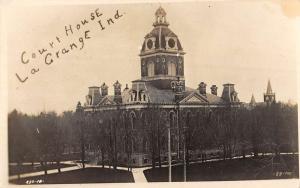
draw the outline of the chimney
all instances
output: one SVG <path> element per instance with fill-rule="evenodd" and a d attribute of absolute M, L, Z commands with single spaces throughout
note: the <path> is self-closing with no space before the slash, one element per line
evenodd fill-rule
<path fill-rule="evenodd" d="M 95 86 L 91 86 L 93 87 L 89 87 L 89 90 L 87 98 L 87 104 L 90 105 L 95 105 L 99 103 L 100 101 L 101 96 L 100 93 L 99 87 Z"/>
<path fill-rule="evenodd" d="M 81 105 L 80 100 L 77 104 L 76 109 L 77 114 L 78 113 L 83 111 L 83 109 Z"/>
<path fill-rule="evenodd" d="M 199 93 L 203 95 L 206 95 L 206 88 L 207 84 L 203 82 L 202 81 L 199 85 Z"/>
<path fill-rule="evenodd" d="M 101 88 L 101 94 L 103 98 L 104 96 L 108 95 L 108 86 L 104 83 L 103 83 L 100 88 Z"/>
<path fill-rule="evenodd" d="M 118 103 L 122 103 L 121 88 L 121 84 L 117 81 L 116 81 L 113 86 L 114 86 L 114 101 Z"/>
<path fill-rule="evenodd" d="M 237 92 L 235 91 L 234 84 L 229 83 L 222 85 L 224 86 L 222 94 L 223 101 L 224 100 L 228 102 L 239 102 L 239 100 L 237 96 Z"/>
<path fill-rule="evenodd" d="M 217 96 L 217 91 L 218 87 L 216 85 L 212 85 L 210 89 L 211 89 L 211 94 L 212 94 Z"/>

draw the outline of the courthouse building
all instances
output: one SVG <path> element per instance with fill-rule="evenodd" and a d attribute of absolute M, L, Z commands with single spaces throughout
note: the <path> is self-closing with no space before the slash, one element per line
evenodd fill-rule
<path fill-rule="evenodd" d="M 207 121 L 202 121 L 218 111 L 240 107 L 240 103 L 237 92 L 234 87 L 234 84 L 225 82 L 223 86 L 207 85 L 204 80 L 199 80 L 199 88 L 191 88 L 186 86 L 184 73 L 185 63 L 184 59 L 185 53 L 183 46 L 178 36 L 171 30 L 167 21 L 165 9 L 159 7 L 155 13 L 155 20 L 153 24 L 153 29 L 141 40 L 142 44 L 142 48 L 140 52 L 140 64 L 136 64 L 140 67 L 141 74 L 140 78 L 133 80 L 131 86 L 126 85 L 118 81 L 113 84 L 114 95 L 108 95 L 109 86 L 104 83 L 98 86 L 89 87 L 85 102 L 82 106 L 79 102 L 76 109 L 86 114 L 92 114 L 89 117 L 99 124 L 100 128 L 107 129 L 103 134 L 109 135 L 107 142 L 111 149 L 101 150 L 106 161 L 113 160 L 114 163 L 125 165 L 138 166 L 143 166 L 151 164 L 154 160 L 160 163 L 167 160 L 167 143 L 168 136 L 167 131 L 169 127 L 171 131 L 171 145 L 172 157 L 174 160 L 182 158 L 182 136 L 183 130 L 193 124 L 197 126 L 202 126 Z M 196 147 L 191 147 L 190 155 L 194 154 L 196 158 Z M 218 88 L 222 89 L 222 93 L 218 91 Z M 105 147 L 99 143 L 100 147 Z"/>

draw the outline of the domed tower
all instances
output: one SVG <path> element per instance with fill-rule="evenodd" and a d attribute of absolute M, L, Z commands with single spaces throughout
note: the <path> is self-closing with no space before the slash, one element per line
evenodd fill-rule
<path fill-rule="evenodd" d="M 140 54 L 141 60 L 141 79 L 144 81 L 151 82 L 151 84 L 160 89 L 171 89 L 171 82 L 179 78 L 184 84 L 184 52 L 180 42 L 176 34 L 169 29 L 169 24 L 166 19 L 166 14 L 165 10 L 160 6 L 155 13 L 155 21 L 153 24 L 154 27 L 151 32 L 147 34 L 144 38 L 144 40 Z"/>

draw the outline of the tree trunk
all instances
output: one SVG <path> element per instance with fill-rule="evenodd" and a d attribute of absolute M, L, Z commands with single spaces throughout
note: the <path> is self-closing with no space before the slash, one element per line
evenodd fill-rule
<path fill-rule="evenodd" d="M 223 145 L 223 159 L 225 162 L 226 158 L 226 147 L 224 143 Z"/>
<path fill-rule="evenodd" d="M 101 151 L 101 155 L 103 156 L 101 156 L 102 160 L 102 168 L 104 168 L 104 149 L 102 147 Z"/>
<path fill-rule="evenodd" d="M 117 135 L 116 130 L 117 132 L 116 128 L 116 124 L 114 124 L 114 155 L 113 160 L 114 158 L 114 165 L 113 163 L 114 167 L 114 170 L 118 169 L 117 168 L 117 137 L 116 133 Z"/>
<path fill-rule="evenodd" d="M 152 168 L 155 168 L 155 161 L 156 163 L 155 157 L 155 153 L 153 148 L 152 150 Z"/>
<path fill-rule="evenodd" d="M 20 179 L 21 165 L 20 161 L 17 162 L 18 170 L 17 169 L 18 172 L 18 179 Z"/>
<path fill-rule="evenodd" d="M 151 132 L 152 130 L 151 134 L 152 148 L 152 168 L 155 168 L 155 162 L 156 164 L 155 156 L 155 152 L 154 145 L 155 147 L 154 135 L 154 131 L 152 128 Z"/>
<path fill-rule="evenodd" d="M 160 138 L 159 123 L 158 124 L 157 137 L 158 145 L 157 143 L 158 149 L 157 147 L 158 151 L 158 158 L 159 168 L 161 168 L 161 147 Z"/>
<path fill-rule="evenodd" d="M 44 161 L 42 162 L 43 166 L 45 175 L 47 175 L 48 174 L 47 169 L 47 161 Z"/>
<path fill-rule="evenodd" d="M 82 141 L 81 151 L 82 149 L 81 154 L 81 159 L 82 167 L 84 170 L 85 166 L 85 151 L 84 144 Z"/>
<path fill-rule="evenodd" d="M 84 134 L 83 129 L 84 131 L 82 124 L 81 126 L 81 158 L 82 168 L 85 169 L 85 147 L 84 138 Z"/>
<path fill-rule="evenodd" d="M 186 164 L 188 167 L 190 160 L 189 153 L 189 149 L 190 148 L 186 147 Z"/>
<path fill-rule="evenodd" d="M 58 173 L 61 173 L 60 161 L 58 159 L 57 163 Z"/>

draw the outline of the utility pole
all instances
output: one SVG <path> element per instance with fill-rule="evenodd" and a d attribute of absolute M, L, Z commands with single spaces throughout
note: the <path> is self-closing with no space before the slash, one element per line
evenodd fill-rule
<path fill-rule="evenodd" d="M 183 173 L 184 179 L 183 181 L 186 182 L 186 145 L 185 130 L 185 126 L 183 129 L 183 169 L 184 173 L 183 171 L 184 175 Z"/>
<path fill-rule="evenodd" d="M 80 135 L 81 139 L 80 137 L 81 147 L 81 161 L 83 169 L 85 168 L 85 151 L 84 134 L 84 129 L 83 124 L 87 123 L 86 122 L 85 120 L 86 116 L 84 113 L 83 109 L 80 102 L 78 102 L 76 109 L 77 123 L 81 125 L 79 125 L 80 127 Z"/>
<path fill-rule="evenodd" d="M 169 171 L 169 182 L 172 182 L 172 178 L 171 169 L 172 171 L 171 166 L 171 134 L 170 125 L 169 123 L 168 130 L 168 157 Z"/>
<path fill-rule="evenodd" d="M 180 138 L 182 130 L 181 132 L 180 129 L 180 100 L 181 100 L 183 96 L 184 86 L 184 82 L 180 80 L 180 77 L 178 76 L 176 81 L 172 81 L 171 83 L 171 87 L 175 93 L 175 100 L 176 104 L 175 109 L 175 111 L 177 106 L 177 125 L 178 143 L 178 159 L 179 161 L 179 157 L 180 149 L 179 147 L 180 143 Z M 185 155 L 185 140 L 184 133 L 185 135 L 184 126 L 183 128 L 183 142 L 184 140 L 183 149 L 183 153 L 184 173 L 184 181 L 186 181 L 186 172 Z"/>
<path fill-rule="evenodd" d="M 182 135 L 183 147 L 183 181 L 186 182 L 186 140 L 185 136 L 186 132 L 184 131 L 186 131 L 186 127 L 184 126 L 182 130 L 183 134 L 182 133 L 183 137 Z M 180 104 L 178 100 L 177 102 L 177 120 L 178 130 L 180 127 Z"/>

